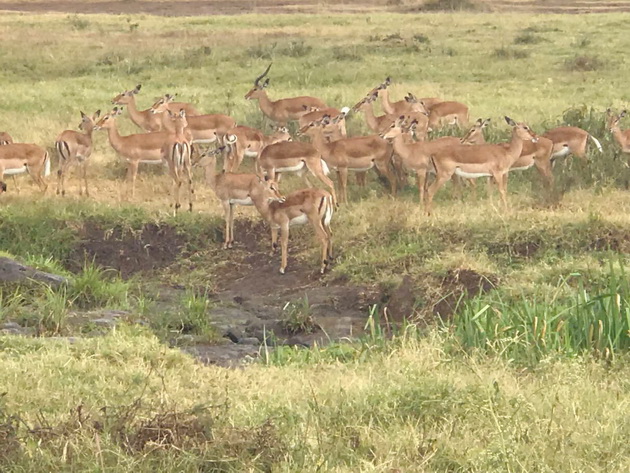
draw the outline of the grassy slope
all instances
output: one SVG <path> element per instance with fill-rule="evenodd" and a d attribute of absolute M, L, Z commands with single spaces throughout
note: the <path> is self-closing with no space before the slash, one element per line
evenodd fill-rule
<path fill-rule="evenodd" d="M 198 403 L 223 403 L 227 385 L 231 408 L 216 414 L 216 439 L 204 452 L 132 455 L 123 451 L 108 429 L 102 433 L 78 429 L 39 446 L 30 442 L 14 470 L 93 468 L 96 460 L 116 471 L 175 469 L 196 470 L 205 454 L 205 471 L 264 471 L 272 463 L 280 471 L 338 471 L 446 471 L 574 471 L 627 471 L 627 365 L 622 357 L 609 370 L 590 361 L 547 362 L 526 374 L 501 361 L 465 357 L 444 348 L 454 341 L 439 337 L 386 351 L 366 351 L 366 364 L 259 367 L 233 373 L 194 365 L 190 359 L 162 347 L 148 335 L 120 334 L 71 346 L 58 342 L 3 338 L 0 369 L 6 413 L 18 413 L 32 424 L 40 407 L 53 425 L 67 418 L 67 411 L 83 402 L 91 412 L 104 405 L 128 404 L 139 397 L 148 376 L 146 417 L 161 410 L 160 401 L 186 408 Z M 621 33 L 626 15 L 558 16 L 437 14 L 422 16 L 378 15 L 181 18 L 5 15 L 0 18 L 0 82 L 4 90 L 0 126 L 21 140 L 51 145 L 58 132 L 77 123 L 79 110 L 106 109 L 113 95 L 142 81 L 141 105 L 164 92 L 175 92 L 207 111 L 230 111 L 242 124 L 263 125 L 257 106 L 242 100 L 254 76 L 273 60 L 271 95 L 277 97 L 309 92 L 337 105 L 351 105 L 389 73 L 396 82 L 392 92 L 399 97 L 409 90 L 421 95 L 436 95 L 468 102 L 474 116 L 491 116 L 497 124 L 504 113 L 529 122 L 537 130 L 560 121 L 564 109 L 588 103 L 597 113 L 587 125 L 602 138 L 601 113 L 606 106 L 625 104 L 627 66 L 616 52 L 628 49 L 630 39 Z M 587 166 L 573 162 L 556 168 L 560 188 L 567 191 L 559 208 L 546 207 L 534 174 L 511 178 L 513 211 L 505 215 L 480 191 L 467 193 L 464 205 L 444 192 L 438 197 L 436 217 L 428 221 L 417 206 L 415 191 L 406 190 L 399 200 L 389 200 L 378 186 L 353 194 L 354 203 L 338 212 L 335 227 L 341 257 L 333 276 L 348 275 L 354 280 L 395 284 L 405 272 L 424 282 L 427 290 L 450 269 L 463 267 L 500 276 L 502 296 L 509 300 L 522 294 L 553 299 L 574 294 L 576 285 L 561 282 L 578 272 L 587 286 L 604 279 L 609 259 L 623 258 L 630 224 L 622 161 L 615 158 L 611 142 L 605 139 L 606 153 Z M 77 223 L 92 215 L 112 225 L 119 219 L 133 229 L 145 221 L 168 221 L 167 180 L 156 172 L 145 174 L 137 201 L 145 210 L 119 202 L 120 166 L 104 137 L 99 135 L 92 168 L 94 199 L 86 204 L 39 196 L 29 184 L 22 184 L 22 195 L 2 195 L 0 230 L 2 249 L 34 261 L 63 259 Z M 218 206 L 208 190 L 199 191 L 199 215 L 179 218 L 186 232 L 217 225 Z M 200 263 L 195 270 L 163 275 L 187 284 L 212 281 L 210 265 Z M 593 72 L 567 70 L 567 61 L 584 54 L 598 57 L 604 63 Z M 517 243 L 536 241 L 540 249 L 529 258 L 518 254 Z M 253 432 L 240 451 L 226 445 L 243 432 Z M 272 435 L 252 430 L 270 417 L 275 427 Z M 506 51 L 526 51 L 524 59 L 502 59 Z M 537 40 L 513 44 L 526 28 Z M 350 122 L 353 134 L 365 130 L 360 119 Z M 617 239 L 611 253 L 605 250 L 611 235 Z M 274 448 L 261 442 L 265 436 L 277 441 Z M 122 120 L 125 133 L 136 129 Z M 53 234 L 48 224 L 67 233 Z M 493 134 L 505 133 L 501 124 Z"/>

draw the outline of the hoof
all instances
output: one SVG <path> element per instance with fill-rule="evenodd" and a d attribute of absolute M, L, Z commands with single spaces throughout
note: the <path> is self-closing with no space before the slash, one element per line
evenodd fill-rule
<path fill-rule="evenodd" d="M 280 268 L 279 272 L 284 275 L 285 273 L 285 268 Z"/>

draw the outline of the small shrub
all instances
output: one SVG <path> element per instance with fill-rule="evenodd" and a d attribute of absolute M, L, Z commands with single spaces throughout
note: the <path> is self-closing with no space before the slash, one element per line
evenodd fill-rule
<path fill-rule="evenodd" d="M 351 48 L 333 47 L 331 53 L 332 51 L 332 56 L 334 60 L 341 61 L 362 61 L 362 56 L 357 53 L 356 49 Z"/>
<path fill-rule="evenodd" d="M 493 52 L 493 56 L 500 59 L 524 59 L 530 57 L 530 53 L 529 51 L 511 48 L 502 47 L 497 49 Z"/>
<path fill-rule="evenodd" d="M 573 57 L 565 61 L 565 69 L 569 71 L 586 72 L 594 71 L 599 70 L 603 68 L 604 64 L 599 58 L 592 56 L 584 55 Z"/>
<path fill-rule="evenodd" d="M 195 334 L 201 335 L 207 333 L 210 328 L 209 310 L 211 306 L 211 302 L 206 291 L 202 292 L 195 290 L 188 290 L 182 300 L 183 309 L 180 313 L 179 322 L 179 328 L 182 333 Z"/>
<path fill-rule="evenodd" d="M 82 31 L 90 27 L 90 21 L 82 16 L 76 15 L 71 16 L 67 16 L 66 19 L 73 29 L 78 31 Z"/>
<path fill-rule="evenodd" d="M 129 283 L 125 282 L 118 276 L 111 278 L 107 278 L 107 273 L 114 271 L 101 269 L 94 264 L 87 264 L 81 273 L 75 277 L 69 289 L 69 296 L 75 305 L 82 308 L 117 306 L 124 306 L 127 304 L 129 288 Z"/>
<path fill-rule="evenodd" d="M 448 11 L 471 10 L 475 10 L 479 7 L 476 4 L 469 0 L 428 0 L 421 8 L 421 10 L 426 11 Z"/>
<path fill-rule="evenodd" d="M 283 308 L 284 318 L 281 322 L 282 328 L 288 333 L 292 334 L 307 333 L 311 333 L 318 327 L 312 316 L 310 305 L 306 296 L 302 299 L 295 302 L 288 302 Z"/>
<path fill-rule="evenodd" d="M 536 44 L 543 41 L 545 39 L 530 32 L 524 32 L 516 36 L 514 40 L 514 44 Z"/>
<path fill-rule="evenodd" d="M 572 46 L 576 48 L 581 49 L 588 47 L 591 43 L 591 41 L 590 37 L 586 36 L 582 36 L 581 38 L 575 40 L 572 44 Z"/>
<path fill-rule="evenodd" d="M 420 33 L 413 36 L 413 40 L 418 43 L 423 43 L 427 44 L 431 42 L 430 41 L 429 37 L 421 33 Z"/>

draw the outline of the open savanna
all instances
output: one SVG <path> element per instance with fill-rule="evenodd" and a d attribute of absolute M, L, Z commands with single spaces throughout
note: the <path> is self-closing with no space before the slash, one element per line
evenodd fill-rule
<path fill-rule="evenodd" d="M 273 99 L 308 93 L 338 107 L 351 106 L 389 75 L 393 78 L 392 95 L 436 96 L 468 103 L 472 119 L 492 117 L 491 140 L 506 139 L 505 114 L 540 131 L 564 123 L 583 127 L 601 140 L 605 153 L 589 150 L 589 162 L 567 159 L 555 165 L 556 192 L 545 191 L 534 169 L 510 176 L 508 212 L 481 184 L 456 199 L 448 185 L 438 193 L 432 218 L 425 217 L 411 185 L 393 199 L 374 177 L 365 192 L 351 188 L 349 204 L 338 208 L 333 221 L 337 259 L 329 275 L 314 277 L 318 252 L 309 229 L 293 229 L 288 274 L 277 276 L 278 259 L 267 257 L 269 235 L 253 209 L 239 210 L 235 251 L 221 251 L 222 224 L 219 204 L 198 174 L 194 212 L 172 217 L 169 179 L 161 169 L 141 169 L 135 200 L 122 200 L 123 165 L 108 144 L 105 132 L 97 132 L 89 171 L 91 198 L 79 198 L 76 179 L 71 177 L 66 198 L 56 197 L 54 173 L 44 196 L 23 176 L 0 197 L 0 251 L 39 268 L 66 275 L 71 283 L 58 291 L 35 285 L 1 287 L 0 322 L 16 321 L 42 337 L 0 336 L 0 471 L 132 471 L 437 472 L 628 471 L 630 466 L 629 371 L 630 286 L 625 271 L 630 243 L 630 171 L 604 125 L 606 107 L 623 108 L 629 100 L 626 27 L 630 16 L 622 14 L 572 15 L 458 13 L 427 14 L 287 15 L 189 17 L 42 15 L 8 13 L 0 16 L 0 131 L 9 131 L 16 141 L 35 142 L 51 150 L 58 133 L 79 123 L 79 112 L 109 111 L 112 97 L 141 83 L 140 109 L 167 91 L 207 112 L 229 113 L 240 123 L 271 130 L 255 104 L 242 99 L 256 77 L 271 62 L 269 94 Z M 380 293 L 378 304 L 365 311 L 366 331 L 357 342 L 302 349 L 262 347 L 261 360 L 239 371 L 201 364 L 175 348 L 185 331 L 187 343 L 219 342 L 212 312 L 221 308 L 220 295 L 244 279 L 277 283 L 277 304 L 293 303 L 290 323 L 308 325 L 310 308 L 300 288 L 364 285 Z M 124 320 L 111 333 L 81 320 L 103 310 L 125 310 Z M 380 328 L 387 304 L 417 315 L 416 324 Z M 151 246 L 141 247 L 130 264 L 120 256 L 130 248 L 114 244 L 151 231 Z M 348 125 L 351 135 L 367 132 L 362 117 L 351 116 Z M 123 134 L 138 131 L 125 114 L 118 120 Z M 281 183 L 287 192 L 303 184 L 289 175 Z M 140 257 L 158 250 L 159 262 Z"/>

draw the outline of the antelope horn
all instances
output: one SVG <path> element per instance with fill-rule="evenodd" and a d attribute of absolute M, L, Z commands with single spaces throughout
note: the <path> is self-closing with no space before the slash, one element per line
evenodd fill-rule
<path fill-rule="evenodd" d="M 272 65 L 272 63 L 271 62 L 263 74 L 257 77 L 254 82 L 254 85 L 257 86 L 259 85 L 259 81 L 265 77 L 268 73 Z"/>

